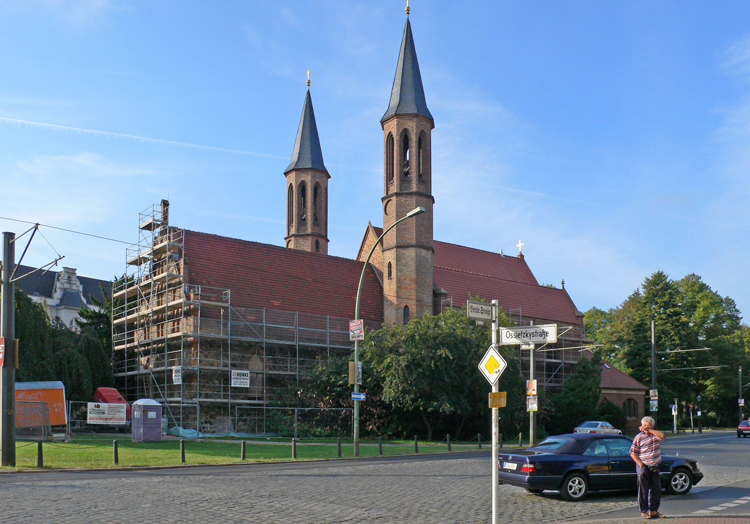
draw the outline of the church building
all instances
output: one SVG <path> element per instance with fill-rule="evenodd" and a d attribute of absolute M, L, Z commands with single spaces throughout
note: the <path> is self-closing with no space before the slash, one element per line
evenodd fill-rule
<path fill-rule="evenodd" d="M 559 342 L 538 353 L 536 368 L 540 387 L 559 388 L 580 357 L 579 350 L 584 343 L 582 316 L 563 285 L 559 288 L 540 285 L 521 253 L 511 257 L 433 239 L 434 198 L 432 192 L 432 133 L 436 123 L 428 107 L 408 12 L 390 98 L 384 93 L 385 111 L 380 121 L 383 131 L 383 167 L 382 227 L 364 223 L 361 246 L 352 246 L 353 259 L 328 255 L 329 184 L 347 184 L 329 173 L 324 162 L 309 83 L 289 165 L 284 169 L 286 204 L 284 247 L 183 229 L 170 223 L 167 200 L 140 214 L 139 242 L 127 251 L 128 276 L 113 285 L 114 362 L 117 385 L 129 400 L 148 396 L 162 402 L 171 424 L 204 432 L 268 432 L 271 406 L 279 410 L 280 392 L 295 384 L 311 365 L 335 355 L 349 355 L 352 350 L 347 323 L 354 318 L 356 296 L 365 260 L 372 249 L 362 285 L 360 316 L 369 330 L 437 313 L 451 307 L 462 307 L 470 296 L 499 302 L 517 323 L 559 324 Z M 398 223 L 381 239 L 382 232 L 419 207 L 424 211 Z M 528 370 L 528 352 L 520 353 Z"/>

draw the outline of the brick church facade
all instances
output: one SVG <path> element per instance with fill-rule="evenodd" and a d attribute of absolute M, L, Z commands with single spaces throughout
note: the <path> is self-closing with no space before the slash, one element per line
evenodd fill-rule
<path fill-rule="evenodd" d="M 434 240 L 433 236 L 432 131 L 436 125 L 427 105 L 411 25 L 407 15 L 392 91 L 381 124 L 383 131 L 383 228 L 387 228 L 417 207 L 425 211 L 401 222 L 381 239 L 382 228 L 367 224 L 355 260 L 328 255 L 328 183 L 335 183 L 324 163 L 309 84 L 290 162 L 284 173 L 286 202 L 285 247 L 181 229 L 169 223 L 169 202 L 140 213 L 139 243 L 127 251 L 128 277 L 113 285 L 115 377 L 127 398 L 151 397 L 163 403 L 167 417 L 176 425 L 204 432 L 268 432 L 269 406 L 279 404 L 277 393 L 295 382 L 311 366 L 334 355 L 349 355 L 348 320 L 353 318 L 359 279 L 367 253 L 375 249 L 364 274 L 360 315 L 368 328 L 403 322 L 452 307 L 461 307 L 469 296 L 496 299 L 518 324 L 555 323 L 560 326 L 559 342 L 537 356 L 537 377 L 544 388 L 559 388 L 580 357 L 579 349 L 585 344 L 582 317 L 565 289 L 539 285 L 521 252 L 515 257 Z M 528 370 L 528 353 L 520 356 Z"/>

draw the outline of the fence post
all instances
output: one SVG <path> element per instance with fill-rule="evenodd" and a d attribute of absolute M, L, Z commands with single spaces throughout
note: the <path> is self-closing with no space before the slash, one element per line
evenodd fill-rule
<path fill-rule="evenodd" d="M 518 443 L 519 449 L 522 445 L 522 432 L 519 432 L 519 445 Z"/>
<path fill-rule="evenodd" d="M 499 448 L 502 449 L 503 445 L 503 434 L 501 433 L 499 433 Z"/>
<path fill-rule="evenodd" d="M 482 448 L 481 441 L 481 433 L 478 433 L 477 438 L 478 445 L 478 449 L 480 449 Z"/>
<path fill-rule="evenodd" d="M 416 434 L 414 437 L 414 446 L 415 454 L 419 453 L 418 452 L 418 437 Z"/>
<path fill-rule="evenodd" d="M 246 460 L 246 441 L 243 440 L 241 443 L 241 459 L 242 461 Z"/>
<path fill-rule="evenodd" d="M 294 438 L 292 440 L 292 457 L 293 459 L 297 459 L 297 440 L 298 439 Z"/>
<path fill-rule="evenodd" d="M 42 468 L 44 464 L 43 461 L 43 442 L 42 440 L 38 440 L 38 446 L 37 467 Z"/>
<path fill-rule="evenodd" d="M 451 447 L 450 434 L 447 434 L 447 449 L 450 453 L 451 450 Z"/>
<path fill-rule="evenodd" d="M 185 443 L 184 439 L 180 439 L 180 453 L 181 463 L 185 463 L 186 462 L 185 457 Z"/>
<path fill-rule="evenodd" d="M 378 445 L 379 455 L 383 456 L 382 441 L 382 437 L 378 437 Z"/>
<path fill-rule="evenodd" d="M 113 461 L 114 465 L 119 465 L 119 457 L 118 442 L 117 440 L 113 440 Z"/>
<path fill-rule="evenodd" d="M 337 437 L 337 443 L 338 453 L 338 457 L 341 458 L 342 456 L 341 437 Z"/>

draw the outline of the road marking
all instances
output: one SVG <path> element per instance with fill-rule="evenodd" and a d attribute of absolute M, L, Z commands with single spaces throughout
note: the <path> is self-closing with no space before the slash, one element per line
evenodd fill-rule
<path fill-rule="evenodd" d="M 750 496 L 746 496 L 736 500 L 707 508 L 708 509 L 694 511 L 693 514 L 705 515 L 715 513 L 715 512 L 727 509 L 741 505 L 750 502 Z"/>

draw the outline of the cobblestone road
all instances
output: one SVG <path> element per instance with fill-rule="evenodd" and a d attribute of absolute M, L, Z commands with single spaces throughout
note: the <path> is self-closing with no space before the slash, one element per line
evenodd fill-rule
<path fill-rule="evenodd" d="M 491 494 L 489 454 L 455 454 L 448 458 L 384 461 L 373 460 L 326 462 L 284 465 L 249 465 L 203 468 L 183 468 L 166 470 L 15 474 L 0 475 L 0 522 L 99 523 L 172 522 L 211 523 L 250 522 L 264 524 L 392 523 L 397 524 L 489 523 Z M 518 488 L 500 486 L 500 522 L 511 523 L 590 521 L 614 509 L 635 508 L 634 494 L 593 494 L 588 500 L 578 503 L 563 502 L 557 493 L 531 495 Z M 706 477 L 696 491 L 748 478 L 747 468 L 705 468 Z"/>

